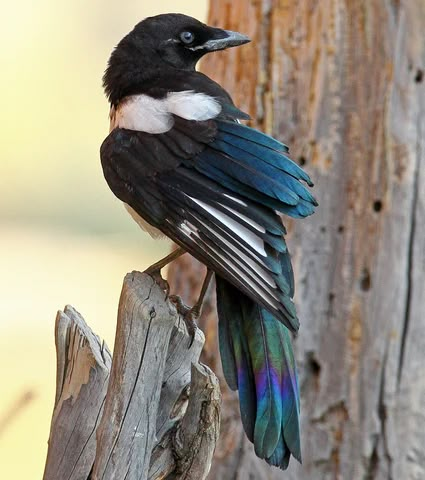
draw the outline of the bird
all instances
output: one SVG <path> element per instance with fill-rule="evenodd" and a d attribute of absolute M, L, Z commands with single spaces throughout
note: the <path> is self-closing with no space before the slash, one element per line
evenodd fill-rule
<path fill-rule="evenodd" d="M 289 158 L 289 149 L 284 143 L 246 124 L 250 117 L 236 106 L 227 92 L 217 82 L 195 69 L 199 61 L 206 54 L 246 44 L 251 39 L 240 33 L 211 26 L 183 14 L 171 13 L 145 18 L 117 44 L 110 57 L 103 78 L 103 86 L 110 105 L 110 132 L 101 145 L 100 154 L 104 176 L 110 188 L 140 226 L 155 237 L 164 236 L 174 241 L 179 248 L 146 270 L 154 276 L 168 263 L 184 253 L 189 253 L 208 268 L 198 303 L 184 311 L 189 325 L 199 314 L 203 298 L 211 277 L 215 274 L 220 354 L 225 378 L 230 388 L 238 391 L 242 424 L 247 437 L 253 444 L 256 455 L 271 465 L 286 469 L 292 456 L 301 462 L 299 385 L 291 341 L 300 326 L 294 303 L 294 275 L 285 238 L 286 230 L 281 217 L 303 218 L 312 214 L 318 204 L 308 188 L 313 186 L 310 176 L 296 163 Z"/>

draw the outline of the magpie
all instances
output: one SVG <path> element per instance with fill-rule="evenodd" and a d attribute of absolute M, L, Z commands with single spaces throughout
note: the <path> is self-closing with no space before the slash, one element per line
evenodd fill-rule
<path fill-rule="evenodd" d="M 183 14 L 164 14 L 145 19 L 120 41 L 111 55 L 103 78 L 105 92 L 110 103 L 110 132 L 101 147 L 100 153 L 104 176 L 113 193 L 120 199 L 137 223 L 154 236 L 166 235 L 180 247 L 147 270 L 153 274 L 182 253 L 189 253 L 206 265 L 208 271 L 198 303 L 187 313 L 197 317 L 210 278 L 215 273 L 216 283 L 220 352 L 225 378 L 230 388 L 239 391 L 240 409 L 244 429 L 258 456 L 272 465 L 286 469 L 291 455 L 301 462 L 299 418 L 300 408 L 298 379 L 291 343 L 291 332 L 298 331 L 299 323 L 293 301 L 294 279 L 290 258 L 284 237 L 286 231 L 279 214 L 301 219 L 313 213 L 317 203 L 307 187 L 313 185 L 308 174 L 288 157 L 288 147 L 279 141 L 242 123 L 250 117 L 235 106 L 230 96 L 220 85 L 195 69 L 197 62 L 207 53 L 242 45 L 251 40 L 239 33 L 209 26 Z"/>

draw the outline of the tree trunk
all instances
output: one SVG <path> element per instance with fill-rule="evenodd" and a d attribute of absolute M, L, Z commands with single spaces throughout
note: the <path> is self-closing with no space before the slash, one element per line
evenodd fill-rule
<path fill-rule="evenodd" d="M 301 322 L 300 333 L 295 343 L 301 386 L 303 466 L 293 461 L 285 475 L 256 458 L 242 431 L 235 394 L 223 387 L 222 430 L 209 479 L 397 479 L 425 479 L 425 378 L 423 364 L 425 345 L 425 8 L 424 0 L 213 0 L 208 22 L 251 35 L 252 44 L 209 57 L 200 68 L 230 91 L 237 106 L 251 114 L 253 124 L 290 145 L 293 158 L 305 167 L 316 183 L 314 192 L 320 204 L 316 215 L 303 221 L 285 220 L 297 280 L 296 301 Z M 191 302 L 196 297 L 201 280 L 200 265 L 184 256 L 170 267 L 170 283 Z M 212 298 L 200 323 L 207 336 L 203 359 L 219 374 L 216 322 Z"/>

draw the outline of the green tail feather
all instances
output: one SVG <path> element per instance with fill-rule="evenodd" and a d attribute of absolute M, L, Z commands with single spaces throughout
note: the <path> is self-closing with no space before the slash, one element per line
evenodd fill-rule
<path fill-rule="evenodd" d="M 291 454 L 301 462 L 299 419 L 300 408 L 298 383 L 289 330 L 274 317 L 224 280 L 217 276 L 217 301 L 219 320 L 219 331 L 220 349 L 224 374 L 230 388 L 239 391 L 241 416 L 245 432 L 254 445 L 257 456 L 264 459 L 270 464 L 286 470 Z"/>

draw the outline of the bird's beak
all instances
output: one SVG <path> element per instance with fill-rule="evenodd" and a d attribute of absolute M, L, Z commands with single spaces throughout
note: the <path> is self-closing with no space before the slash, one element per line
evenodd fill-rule
<path fill-rule="evenodd" d="M 226 49 L 232 47 L 241 45 L 251 42 L 250 38 L 240 33 L 228 30 L 214 29 L 215 33 L 214 37 L 206 42 L 201 46 L 205 51 L 209 52 Z"/>

